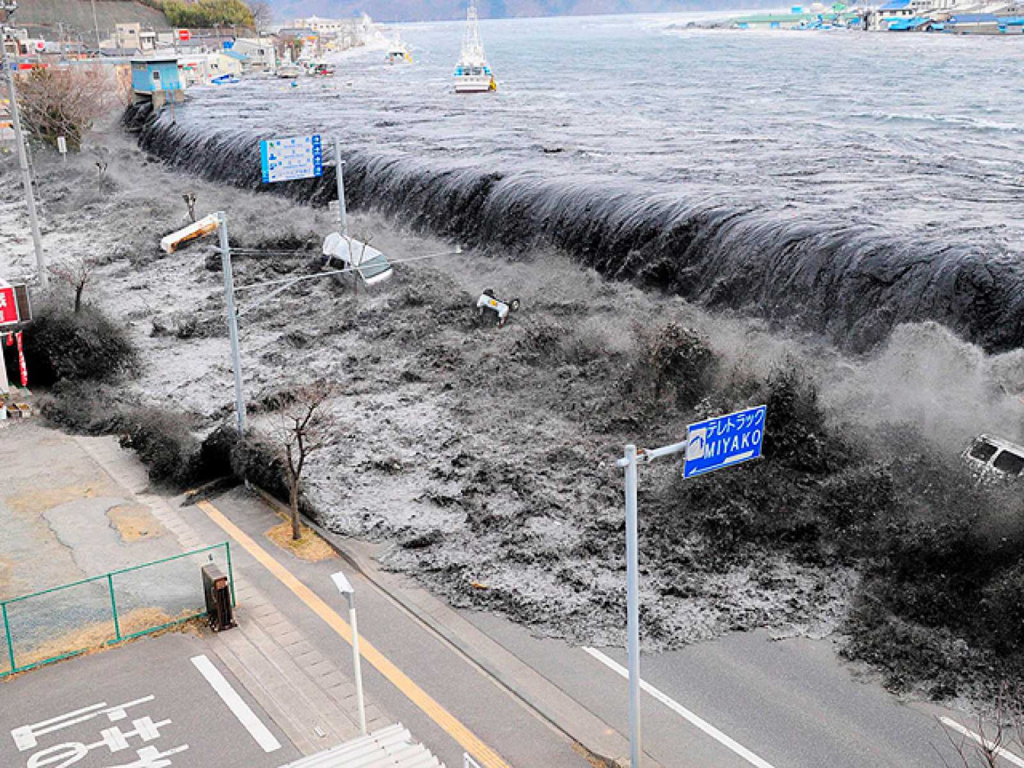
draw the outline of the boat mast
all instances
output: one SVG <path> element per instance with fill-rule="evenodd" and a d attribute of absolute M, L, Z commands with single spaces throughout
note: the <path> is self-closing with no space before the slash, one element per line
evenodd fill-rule
<path fill-rule="evenodd" d="M 462 58 L 466 61 L 476 63 L 482 63 L 485 58 L 483 47 L 479 34 L 477 9 L 471 0 L 467 14 L 467 23 L 462 48 Z"/>

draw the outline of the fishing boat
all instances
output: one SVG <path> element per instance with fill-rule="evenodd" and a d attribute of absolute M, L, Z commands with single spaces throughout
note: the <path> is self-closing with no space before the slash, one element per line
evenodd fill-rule
<path fill-rule="evenodd" d="M 467 24 L 459 61 L 455 69 L 454 78 L 456 93 L 477 93 L 497 90 L 497 83 L 489 67 L 479 33 L 477 9 L 471 1 L 467 14 Z"/>
<path fill-rule="evenodd" d="M 412 63 L 412 58 L 411 53 L 407 45 L 402 42 L 400 38 L 396 36 L 395 40 L 390 44 L 386 56 L 386 60 L 388 64 Z"/>

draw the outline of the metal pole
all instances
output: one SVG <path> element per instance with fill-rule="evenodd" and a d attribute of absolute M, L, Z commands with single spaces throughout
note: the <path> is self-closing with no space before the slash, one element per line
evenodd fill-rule
<path fill-rule="evenodd" d="M 97 56 L 99 53 L 101 46 L 100 34 L 98 24 L 98 20 L 96 11 L 95 0 L 91 0 L 92 12 L 94 20 L 94 26 L 96 38 L 96 44 Z"/>
<path fill-rule="evenodd" d="M 10 622 L 7 617 L 7 603 L 0 603 L 0 607 L 3 613 L 3 633 L 7 640 L 7 656 L 10 660 L 10 668 L 11 674 L 17 672 L 17 666 L 14 662 L 14 644 L 10 638 Z"/>
<path fill-rule="evenodd" d="M 5 355 L 3 348 L 5 338 L 3 334 L 0 334 L 0 395 L 5 395 L 9 393 L 9 383 L 6 371 Z M 1 403 L 0 408 L 4 407 Z"/>
<path fill-rule="evenodd" d="M 11 112 L 27 204 L 40 284 L 43 289 L 48 288 L 48 277 L 38 221 L 31 176 L 17 101 L 17 94 L 14 73 L 8 65 L 6 41 L 8 27 L 5 25 L 0 28 L 0 43 L 2 67 L 6 72 L 8 80 L 8 91 Z"/>
<path fill-rule="evenodd" d="M 226 216 L 224 212 L 217 213 L 225 291 L 227 318 L 230 339 L 236 403 L 237 427 L 240 435 L 245 433 L 245 408 L 242 385 L 241 366 L 236 309 L 235 308 L 233 279 L 227 222 Z"/>
<path fill-rule="evenodd" d="M 339 206 L 339 217 L 342 236 L 347 237 L 348 235 L 346 202 L 344 192 L 343 169 L 344 163 L 341 158 L 340 145 L 339 139 L 335 136 L 335 156 L 337 183 Z"/>
<path fill-rule="evenodd" d="M 627 571 L 627 613 L 630 739 L 632 768 L 641 768 L 642 747 L 640 705 L 640 671 L 638 566 L 637 482 L 638 478 L 636 445 L 628 444 L 625 449 L 626 547 Z"/>
<path fill-rule="evenodd" d="M 107 578 L 110 595 L 113 620 L 116 637 L 116 642 L 120 642 L 122 638 L 121 634 L 118 614 L 112 577 L 112 573 L 108 573 Z"/>
<path fill-rule="evenodd" d="M 354 670 L 357 699 L 360 731 L 363 736 L 367 735 L 366 719 L 361 670 L 361 662 L 359 648 L 359 639 L 354 601 L 354 593 L 348 592 L 347 596 L 349 604 L 349 619 L 352 630 L 352 643 Z"/>

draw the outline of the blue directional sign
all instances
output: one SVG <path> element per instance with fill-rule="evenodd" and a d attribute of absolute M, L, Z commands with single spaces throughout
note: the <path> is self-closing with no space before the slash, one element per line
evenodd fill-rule
<path fill-rule="evenodd" d="M 686 455 L 683 477 L 688 478 L 761 457 L 767 407 L 763 405 L 689 425 L 688 429 Z"/>
<path fill-rule="evenodd" d="M 265 183 L 323 176 L 322 141 L 320 134 L 285 138 L 260 141 L 262 180 Z"/>

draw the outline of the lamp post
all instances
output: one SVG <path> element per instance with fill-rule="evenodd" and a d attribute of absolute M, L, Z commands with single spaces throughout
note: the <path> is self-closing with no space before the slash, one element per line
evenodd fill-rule
<path fill-rule="evenodd" d="M 359 641 L 356 612 L 354 602 L 354 589 L 342 571 L 332 575 L 332 579 L 340 592 L 346 596 L 349 608 L 349 621 L 352 632 L 352 644 L 354 671 L 359 718 L 360 731 L 363 736 L 367 734 L 365 707 L 361 671 L 361 662 L 359 648 Z"/>

